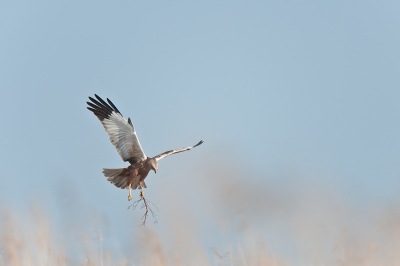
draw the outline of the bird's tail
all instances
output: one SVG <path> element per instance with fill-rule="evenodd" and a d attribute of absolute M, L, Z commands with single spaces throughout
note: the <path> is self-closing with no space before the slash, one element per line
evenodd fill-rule
<path fill-rule="evenodd" d="M 103 173 L 107 178 L 107 180 L 119 188 L 124 189 L 128 187 L 128 179 L 130 175 L 130 171 L 126 168 L 121 168 L 117 169 L 103 169 Z M 139 176 L 137 176 L 132 180 L 131 181 L 130 180 L 132 189 L 135 189 L 140 188 L 140 180 Z M 143 180 L 141 184 L 143 188 L 147 188 Z"/>
<path fill-rule="evenodd" d="M 107 180 L 112 183 L 117 187 L 123 189 L 125 189 L 127 185 L 127 181 L 128 175 L 126 175 L 126 173 L 125 168 L 121 168 L 117 169 L 103 169 L 103 173 L 106 178 L 107 176 Z"/>

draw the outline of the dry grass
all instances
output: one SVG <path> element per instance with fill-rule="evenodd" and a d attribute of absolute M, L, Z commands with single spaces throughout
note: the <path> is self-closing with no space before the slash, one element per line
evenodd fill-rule
<path fill-rule="evenodd" d="M 175 252 L 171 254 L 167 254 L 159 235 L 147 227 L 140 227 L 141 231 L 138 235 L 132 236 L 138 239 L 140 257 L 135 261 L 131 261 L 126 258 L 113 254 L 102 248 L 103 235 L 100 233 L 95 241 L 84 234 L 80 240 L 84 250 L 84 257 L 78 259 L 74 257 L 68 257 L 66 254 L 66 248 L 63 243 L 58 242 L 53 238 L 56 234 L 51 231 L 51 226 L 45 216 L 37 207 L 29 216 L 29 220 L 23 219 L 10 211 L 3 211 L 1 218 L 0 247 L 1 245 L 0 260 L 0 266 L 12 265 L 16 266 L 35 265 L 99 265 L 103 266 L 116 265 L 155 265 L 159 266 L 178 265 L 279 265 L 274 257 L 269 255 L 264 244 L 260 242 L 256 248 L 256 252 L 245 253 L 241 243 L 237 242 L 235 246 L 222 251 L 215 247 L 210 249 L 213 256 L 211 262 L 205 255 L 203 249 L 199 249 L 195 254 L 188 248 L 187 252 L 192 252 L 189 258 L 183 258 L 186 254 L 179 254 Z"/>
<path fill-rule="evenodd" d="M 34 265 L 99 265 L 103 266 L 116 265 L 223 265 L 264 265 L 268 266 L 289 265 L 301 265 L 293 262 L 293 258 L 286 258 L 281 255 L 274 254 L 260 232 L 248 225 L 241 229 L 242 233 L 235 240 L 223 247 L 202 247 L 186 230 L 192 230 L 190 225 L 179 222 L 170 228 L 176 237 L 175 242 L 167 243 L 161 239 L 160 235 L 148 227 L 136 226 L 141 229 L 132 236 L 137 242 L 134 248 L 140 256 L 133 259 L 120 253 L 116 254 L 102 247 L 103 235 L 99 231 L 95 237 L 84 234 L 78 239 L 82 255 L 71 254 L 67 251 L 70 247 L 58 238 L 50 222 L 39 208 L 33 208 L 29 214 L 22 217 L 8 210 L 3 210 L 1 217 L 0 244 L 0 266 L 13 265 L 17 266 Z M 388 265 L 399 265 L 400 257 L 397 253 L 400 233 L 398 220 L 393 211 L 372 230 L 382 230 L 382 241 L 364 242 L 363 238 L 357 238 L 345 230 L 330 243 L 336 243 L 328 249 L 328 253 L 317 245 L 325 245 L 325 241 L 317 243 L 312 231 L 302 225 L 303 221 L 298 221 L 304 235 L 300 237 L 304 242 L 302 243 L 306 248 L 300 251 L 309 256 L 307 265 L 361 265 L 365 266 Z M 307 246 L 311 246 L 315 248 L 307 251 Z"/>
<path fill-rule="evenodd" d="M 103 245 L 105 241 L 104 232 L 94 219 L 82 219 L 78 221 L 66 221 L 67 230 L 61 231 L 56 221 L 48 219 L 46 214 L 40 207 L 32 207 L 29 213 L 18 214 L 4 208 L 1 213 L 0 232 L 0 266 L 51 265 L 98 265 L 102 266 L 117 265 L 196 265 L 281 266 L 285 265 L 340 266 L 361 266 L 400 265 L 400 209 L 397 205 L 367 209 L 368 213 L 353 206 L 339 195 L 335 194 L 335 189 L 330 185 L 311 183 L 298 184 L 291 180 L 280 179 L 280 183 L 291 184 L 282 186 L 271 183 L 267 184 L 254 184 L 244 181 L 240 172 L 229 167 L 220 166 L 209 170 L 219 177 L 202 178 L 207 175 L 201 174 L 191 180 L 203 180 L 191 186 L 185 184 L 189 194 L 178 195 L 165 188 L 159 192 L 161 198 L 168 198 L 168 202 L 156 201 L 161 213 L 158 226 L 147 226 L 133 225 L 132 232 L 127 232 L 132 240 L 131 246 L 126 249 L 112 248 L 108 245 Z M 202 195 L 205 186 L 201 182 L 214 184 L 198 202 L 188 206 L 183 198 L 188 198 L 192 195 Z M 209 229 L 216 232 L 213 237 L 219 241 L 216 245 L 205 245 L 200 236 Z M 201 212 L 202 216 L 211 221 L 201 231 L 197 213 Z M 160 227 L 169 234 L 160 234 Z M 210 223 L 216 227 L 210 229 Z"/>

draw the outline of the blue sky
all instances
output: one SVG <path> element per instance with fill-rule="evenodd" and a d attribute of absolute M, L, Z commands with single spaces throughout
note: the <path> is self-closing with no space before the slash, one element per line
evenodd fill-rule
<path fill-rule="evenodd" d="M 140 219 L 140 215 L 126 211 L 127 193 L 108 184 L 101 173 L 102 167 L 115 168 L 124 166 L 98 121 L 85 107 L 87 98 L 95 93 L 114 102 L 124 116 L 131 117 L 146 154 L 152 156 L 170 149 L 191 145 L 202 139 L 206 142 L 198 149 L 161 160 L 159 172 L 146 180 L 148 196 L 168 207 L 168 197 L 160 199 L 164 185 L 170 184 L 168 191 L 182 190 L 189 210 L 194 206 L 207 209 L 207 205 L 201 205 L 201 197 L 207 197 L 211 184 L 197 184 L 198 194 L 192 192 L 192 179 L 219 178 L 215 167 L 241 174 L 244 183 L 273 184 L 283 191 L 295 191 L 299 183 L 319 190 L 319 184 L 328 184 L 349 204 L 360 210 L 399 203 L 400 175 L 400 66 L 399 3 L 371 1 L 313 1 L 301 2 L 279 1 L 177 1 L 173 2 L 117 1 L 17 1 L 0 3 L 0 83 L 1 101 L 0 202 L 23 214 L 34 200 L 45 205 L 49 218 L 58 222 L 65 213 L 60 206 L 78 199 L 80 203 L 72 204 L 77 212 L 81 208 L 94 208 L 111 221 L 117 243 L 127 242 L 120 228 Z M 212 223 L 198 212 L 193 216 L 204 220 L 199 227 L 204 233 Z M 156 230 L 164 231 L 162 213 Z M 204 243 L 214 242 L 214 238 L 205 236 Z"/>

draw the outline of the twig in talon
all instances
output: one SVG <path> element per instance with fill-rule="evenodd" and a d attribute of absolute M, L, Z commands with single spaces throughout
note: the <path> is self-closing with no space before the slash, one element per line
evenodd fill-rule
<path fill-rule="evenodd" d="M 134 211 L 138 205 L 141 201 L 143 202 L 140 208 L 141 209 L 145 208 L 145 212 L 141 219 L 143 220 L 142 224 L 141 225 L 145 226 L 149 211 L 155 220 L 156 225 L 158 222 L 156 218 L 156 214 L 151 207 L 152 204 L 156 209 L 158 211 L 159 211 L 156 205 L 151 202 L 144 197 L 141 190 L 140 198 L 141 196 L 141 198 L 135 201 L 132 205 L 128 206 L 128 210 L 131 206 Z"/>

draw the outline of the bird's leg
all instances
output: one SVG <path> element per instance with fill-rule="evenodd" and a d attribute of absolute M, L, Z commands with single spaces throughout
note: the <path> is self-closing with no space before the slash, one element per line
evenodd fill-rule
<path fill-rule="evenodd" d="M 129 192 L 128 199 L 129 201 L 132 200 L 132 188 L 130 184 L 129 188 Z"/>
<path fill-rule="evenodd" d="M 142 200 L 144 197 L 144 191 L 141 185 L 140 190 L 140 196 Z"/>

